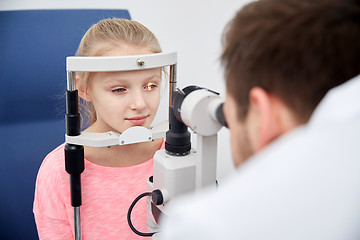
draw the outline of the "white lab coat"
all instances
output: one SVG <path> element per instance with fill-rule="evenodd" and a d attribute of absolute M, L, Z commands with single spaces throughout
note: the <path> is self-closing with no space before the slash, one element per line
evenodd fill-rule
<path fill-rule="evenodd" d="M 227 180 L 226 184 L 221 185 L 216 193 L 211 192 L 205 193 L 195 201 L 187 198 L 176 201 L 168 209 L 169 218 L 163 220 L 161 240 L 227 239 L 247 239 L 256 240 L 260 239 L 289 240 L 360 240 L 360 74 L 359 76 L 331 90 L 325 97 L 314 112 L 308 124 L 301 126 L 275 141 L 265 149 L 250 159 L 236 171 L 236 175 Z"/>

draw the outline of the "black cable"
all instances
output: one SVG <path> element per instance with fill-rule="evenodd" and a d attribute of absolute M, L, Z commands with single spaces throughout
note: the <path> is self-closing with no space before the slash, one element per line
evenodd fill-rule
<path fill-rule="evenodd" d="M 150 233 L 143 233 L 137 230 L 133 225 L 131 221 L 131 213 L 136 203 L 142 198 L 146 196 L 151 196 L 151 192 L 145 192 L 140 195 L 134 200 L 130 206 L 128 211 L 127 218 L 128 224 L 132 231 L 138 235 L 141 236 L 145 237 L 149 237 L 153 236 L 156 232 Z"/>

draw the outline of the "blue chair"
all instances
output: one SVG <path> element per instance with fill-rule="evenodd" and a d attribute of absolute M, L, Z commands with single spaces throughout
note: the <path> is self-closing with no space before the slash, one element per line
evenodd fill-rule
<path fill-rule="evenodd" d="M 66 72 L 65 60 L 66 56 L 74 55 L 82 36 L 91 25 L 105 18 L 123 18 L 130 19 L 129 11 L 125 10 L 25 10 L 23 11 L 0 11 L 0 78 L 1 82 L 0 93 L 0 165 L 0 239 L 37 239 L 37 232 L 32 210 L 35 183 L 37 172 L 44 157 L 53 149 L 64 141 L 65 127 L 64 119 L 65 109 Z"/>

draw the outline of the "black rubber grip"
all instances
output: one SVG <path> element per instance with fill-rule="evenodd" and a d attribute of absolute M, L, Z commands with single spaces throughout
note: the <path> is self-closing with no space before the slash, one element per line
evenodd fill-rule
<path fill-rule="evenodd" d="M 66 144 L 64 149 L 65 153 L 65 169 L 70 175 L 70 183 L 71 199 L 71 203 L 73 207 L 77 207 L 81 206 L 81 174 L 84 170 L 84 147 L 79 145 L 67 144 Z"/>
<path fill-rule="evenodd" d="M 78 91 L 76 90 L 74 91 L 66 91 L 66 112 L 65 116 L 66 128 L 66 134 L 69 136 L 75 136 L 80 135 L 81 131 L 80 120 L 80 115 L 78 105 Z"/>
<path fill-rule="evenodd" d="M 70 174 L 81 174 L 84 170 L 84 147 L 80 145 L 66 144 L 64 149 L 65 153 L 65 170 Z"/>

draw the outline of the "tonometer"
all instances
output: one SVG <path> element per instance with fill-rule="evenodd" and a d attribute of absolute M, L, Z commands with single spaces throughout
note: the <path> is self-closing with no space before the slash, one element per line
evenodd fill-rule
<path fill-rule="evenodd" d="M 207 187 L 216 187 L 217 133 L 221 127 L 226 125 L 222 111 L 223 101 L 219 94 L 205 88 L 190 86 L 181 90 L 177 89 L 176 71 L 177 63 L 177 52 L 170 53 L 160 53 L 144 55 L 93 57 L 67 57 L 66 123 L 65 167 L 70 176 L 71 203 L 74 208 L 74 218 L 75 240 L 81 240 L 80 208 L 82 204 L 81 197 L 81 174 L 84 169 L 84 146 L 101 147 L 116 145 L 123 145 L 154 140 L 160 138 L 166 138 L 164 150 L 159 150 L 154 154 L 153 176 L 149 176 L 148 183 L 148 192 L 141 194 L 129 207 L 127 219 L 130 227 L 135 233 L 141 236 L 147 236 L 156 239 L 159 228 L 159 217 L 166 214 L 165 204 L 171 199 L 179 195 Z M 169 66 L 169 120 L 148 129 L 141 126 L 135 126 L 128 129 L 121 134 L 116 132 L 96 133 L 81 132 L 80 115 L 78 107 L 78 94 L 75 88 L 75 81 L 74 77 L 76 72 L 102 72 L 140 70 L 165 67 Z M 131 213 L 132 209 L 139 199 L 146 196 L 151 196 L 147 201 L 148 206 L 147 219 L 149 233 L 143 233 L 136 230 L 131 222 Z M 191 137 L 188 126 L 197 134 L 197 150 L 191 147 Z"/>

